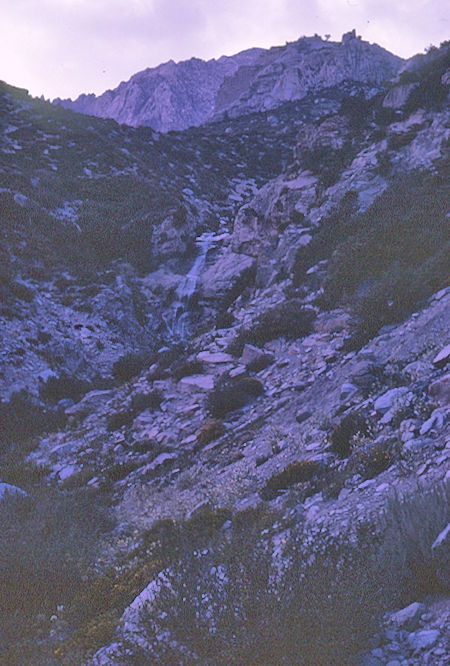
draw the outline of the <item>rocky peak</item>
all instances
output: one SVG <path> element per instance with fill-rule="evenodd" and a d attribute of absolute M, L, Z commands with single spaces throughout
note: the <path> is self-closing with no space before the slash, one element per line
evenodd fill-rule
<path fill-rule="evenodd" d="M 301 99 L 309 93 L 334 86 L 344 81 L 354 81 L 378 87 L 394 76 L 402 64 L 402 60 L 376 45 L 365 42 L 353 31 L 344 35 L 341 43 L 325 41 L 318 36 L 301 38 L 294 42 L 267 50 L 254 48 L 235 55 L 206 61 L 195 58 L 179 63 L 173 61 L 139 72 L 113 90 L 109 90 L 99 96 L 83 94 L 74 101 L 56 99 L 55 103 L 79 112 L 100 117 L 108 117 L 133 126 L 147 125 L 164 132 L 198 125 L 227 114 L 236 118 L 247 113 L 275 108 L 284 102 Z"/>

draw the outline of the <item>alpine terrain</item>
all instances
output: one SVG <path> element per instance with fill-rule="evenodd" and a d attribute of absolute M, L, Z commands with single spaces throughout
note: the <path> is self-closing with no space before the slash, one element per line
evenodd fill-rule
<path fill-rule="evenodd" d="M 49 103 L 7 83 L 0 83 L 0 580 L 0 664 L 10 665 L 106 665 L 150 664 L 358 666 L 448 664 L 450 652 L 450 260 L 450 91 L 450 42 L 405 61 L 349 32 L 338 43 L 311 36 L 270 50 L 256 49 L 206 62 L 197 59 L 146 69 L 109 92 Z"/>

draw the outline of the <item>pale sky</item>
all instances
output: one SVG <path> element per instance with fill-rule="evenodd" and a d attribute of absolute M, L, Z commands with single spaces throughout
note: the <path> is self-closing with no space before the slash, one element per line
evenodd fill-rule
<path fill-rule="evenodd" d="M 446 0 L 0 0 L 0 78 L 10 84 L 26 88 L 35 96 L 56 97 L 75 97 L 82 92 L 99 94 L 107 89 L 114 88 L 135 73 L 171 59 L 178 61 L 194 56 L 207 59 L 233 54 L 254 46 L 266 48 L 295 40 L 302 36 L 331 34 L 331 40 L 340 40 L 343 33 L 355 28 L 364 40 L 377 43 L 398 55 L 408 57 L 450 38 L 450 2 Z"/>

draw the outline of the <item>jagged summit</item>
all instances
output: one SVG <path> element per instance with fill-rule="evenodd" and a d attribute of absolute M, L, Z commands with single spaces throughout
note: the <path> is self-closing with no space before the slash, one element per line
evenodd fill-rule
<path fill-rule="evenodd" d="M 79 96 L 75 101 L 56 99 L 55 103 L 79 112 L 100 117 L 108 117 L 132 126 L 146 125 L 161 131 L 180 130 L 228 115 L 235 118 L 250 112 L 272 109 L 287 101 L 299 100 L 314 91 L 336 85 L 344 81 L 353 81 L 378 86 L 395 75 L 402 64 L 402 59 L 375 45 L 363 41 L 354 30 L 344 35 L 341 42 L 329 42 L 317 36 L 301 38 L 297 41 L 269 49 L 253 48 L 234 55 L 206 61 L 195 58 L 177 64 L 172 60 L 153 68 L 148 68 L 136 74 L 113 90 L 109 90 L 97 97 L 93 94 Z"/>

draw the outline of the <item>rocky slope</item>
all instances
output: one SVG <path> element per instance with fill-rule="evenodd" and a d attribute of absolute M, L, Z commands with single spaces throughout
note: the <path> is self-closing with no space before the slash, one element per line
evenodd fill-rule
<path fill-rule="evenodd" d="M 176 64 L 172 61 L 140 72 L 127 81 L 99 96 L 83 94 L 74 101 L 56 99 L 55 103 L 82 113 L 115 120 L 133 126 L 145 125 L 164 132 L 183 129 L 225 116 L 236 117 L 252 112 L 273 109 L 287 101 L 299 100 L 309 94 L 347 82 L 363 83 L 371 87 L 370 94 L 374 94 L 384 83 L 395 75 L 402 64 L 402 60 L 379 47 L 362 41 L 354 31 L 343 36 L 341 43 L 326 42 L 319 37 L 302 37 L 298 41 L 268 50 L 252 49 L 235 55 L 205 62 L 196 58 Z"/>
<path fill-rule="evenodd" d="M 448 629 L 449 363 L 450 294 L 448 285 L 449 147 L 449 47 L 445 45 L 405 68 L 408 73 L 371 98 L 366 82 L 321 90 L 299 101 L 166 135 L 84 116 L 30 99 L 25 92 L 2 85 L 1 216 L 0 517 L 4 536 L 0 557 L 5 583 L 0 606 L 0 656 L 5 664 L 262 663 L 347 664 L 445 664 L 449 653 Z"/>

